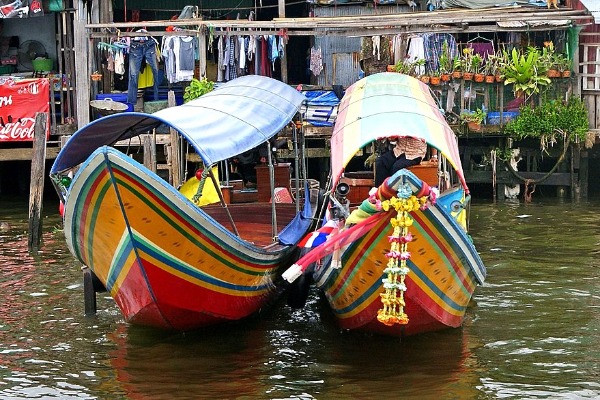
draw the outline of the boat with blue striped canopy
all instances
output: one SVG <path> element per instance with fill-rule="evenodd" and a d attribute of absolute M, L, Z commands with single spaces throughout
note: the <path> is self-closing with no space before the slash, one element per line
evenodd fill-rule
<path fill-rule="evenodd" d="M 282 290 L 276 285 L 281 273 L 297 259 L 297 243 L 309 230 L 316 210 L 314 197 L 309 192 L 296 196 L 295 202 L 277 202 L 271 192 L 268 201 L 228 203 L 219 190 L 220 203 L 200 206 L 146 166 L 110 145 L 142 135 L 151 135 L 154 130 L 165 125 L 178 133 L 198 155 L 204 168 L 200 182 L 208 184 L 209 179 L 217 189 L 223 183 L 213 167 L 239 154 L 267 143 L 286 126 L 295 129 L 294 119 L 305 98 L 298 91 L 275 79 L 250 75 L 227 82 L 213 91 L 187 103 L 152 113 L 127 112 L 98 119 L 78 130 L 60 151 L 50 171 L 51 178 L 64 205 L 64 233 L 69 250 L 91 273 L 93 280 L 110 293 L 127 321 L 133 324 L 183 331 L 244 319 L 253 315 L 273 301 Z M 296 176 L 295 181 L 300 183 L 302 177 Z"/>

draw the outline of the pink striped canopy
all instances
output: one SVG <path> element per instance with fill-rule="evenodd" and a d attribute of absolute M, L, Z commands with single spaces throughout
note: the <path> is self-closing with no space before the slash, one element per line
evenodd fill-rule
<path fill-rule="evenodd" d="M 454 168 L 464 188 L 468 190 L 463 174 L 456 137 L 440 111 L 427 85 L 412 77 L 397 73 L 378 73 L 361 79 L 349 87 L 341 101 L 331 140 L 331 164 L 334 187 L 347 164 L 359 149 L 375 140 L 384 138 L 410 136 L 423 140 L 443 154 Z"/>

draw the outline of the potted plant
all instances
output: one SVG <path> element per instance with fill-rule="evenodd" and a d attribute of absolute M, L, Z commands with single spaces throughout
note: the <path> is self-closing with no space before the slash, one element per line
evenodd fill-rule
<path fill-rule="evenodd" d="M 496 70 L 497 72 L 498 61 L 495 54 L 489 54 L 487 58 L 483 67 L 483 71 L 485 76 L 485 82 L 488 83 L 493 83 L 495 80 Z"/>
<path fill-rule="evenodd" d="M 452 78 L 455 79 L 459 79 L 462 77 L 463 65 L 463 61 L 462 57 L 456 56 L 455 56 L 452 62 Z"/>
<path fill-rule="evenodd" d="M 475 111 L 464 111 L 459 115 L 461 122 L 467 124 L 469 130 L 478 132 L 481 131 L 481 124 L 486 119 L 487 113 L 478 107 Z"/>
<path fill-rule="evenodd" d="M 507 62 L 507 57 L 506 59 L 507 53 L 504 51 L 498 50 L 495 54 L 494 56 L 496 60 L 495 81 L 498 82 L 502 82 L 504 79 L 504 73 Z"/>
<path fill-rule="evenodd" d="M 420 77 L 426 76 L 425 72 L 425 68 L 426 60 L 424 59 L 417 59 L 411 63 L 411 75 L 415 76 Z M 428 84 L 428 78 L 427 80 L 426 84 L 427 82 Z"/>
<path fill-rule="evenodd" d="M 445 40 L 442 45 L 442 50 L 439 59 L 439 68 L 440 76 L 442 81 L 450 81 L 450 74 L 452 73 L 452 69 L 453 63 L 450 57 L 449 47 L 448 46 L 448 42 Z"/>
<path fill-rule="evenodd" d="M 463 80 L 471 80 L 476 73 L 481 73 L 480 69 L 483 59 L 479 54 L 474 53 L 473 48 L 463 48 Z"/>
<path fill-rule="evenodd" d="M 539 60 L 540 56 L 539 50 L 534 47 L 529 47 L 525 53 L 514 48 L 510 54 L 506 54 L 506 63 L 503 70 L 504 82 L 505 85 L 513 85 L 513 91 L 516 97 L 524 96 L 529 97 L 535 93 L 539 93 L 540 89 L 551 83 L 551 81 L 546 74 L 547 70 Z"/>
<path fill-rule="evenodd" d="M 561 77 L 566 78 L 570 77 L 571 75 L 572 60 L 570 60 L 566 54 L 560 54 L 559 61 L 558 59 L 557 67 L 560 73 L 561 73 Z"/>
<path fill-rule="evenodd" d="M 408 58 L 406 58 L 398 60 L 394 66 L 393 70 L 398 73 L 401 73 L 406 75 L 410 75 L 411 73 L 412 68 L 412 64 Z"/>
<path fill-rule="evenodd" d="M 473 80 L 476 82 L 483 82 L 485 78 L 485 75 L 483 70 L 484 66 L 484 60 L 482 56 L 478 54 L 473 54 L 472 57 L 471 61 L 473 69 L 473 75 L 474 73 Z"/>
<path fill-rule="evenodd" d="M 558 70 L 557 64 L 559 59 L 559 55 L 554 53 L 554 49 L 553 42 L 549 41 L 545 41 L 543 49 L 542 47 L 542 52 L 539 57 L 539 63 L 547 70 L 546 74 L 549 78 L 553 78 L 560 77 L 560 73 Z"/>
<path fill-rule="evenodd" d="M 440 72 L 436 71 L 434 71 L 429 74 L 430 80 L 430 84 L 433 85 L 439 85 L 441 81 L 441 76 Z"/>
<path fill-rule="evenodd" d="M 214 86 L 214 82 L 210 81 L 205 78 L 199 79 L 193 78 L 190 82 L 189 86 L 185 88 L 183 97 L 185 103 L 195 99 L 213 90 Z"/>

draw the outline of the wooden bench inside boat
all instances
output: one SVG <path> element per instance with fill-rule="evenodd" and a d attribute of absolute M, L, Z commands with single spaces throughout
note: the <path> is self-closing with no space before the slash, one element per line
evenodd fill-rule
<path fill-rule="evenodd" d="M 340 180 L 341 183 L 346 183 L 351 187 L 347 197 L 352 205 L 360 204 L 364 200 L 368 198 L 369 192 L 374 185 L 374 173 L 371 171 L 358 171 L 354 172 L 346 172 Z M 438 164 L 432 162 L 426 161 L 419 164 L 407 168 L 419 178 L 431 186 L 438 186 Z"/>

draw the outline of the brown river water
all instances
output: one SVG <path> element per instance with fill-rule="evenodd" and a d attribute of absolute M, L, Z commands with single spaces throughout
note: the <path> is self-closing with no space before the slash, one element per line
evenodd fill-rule
<path fill-rule="evenodd" d="M 463 327 L 401 340 L 342 332 L 335 327 L 317 293 L 312 291 L 304 311 L 291 311 L 283 301 L 250 321 L 186 334 L 171 334 L 127 325 L 110 298 L 103 293 L 98 294 L 98 315 L 84 318 L 81 267 L 66 248 L 55 204 L 45 205 L 42 250 L 34 256 L 27 251 L 27 202 L 0 201 L 0 228 L 0 399 L 416 399 L 600 399 L 600 201 L 573 203 L 550 199 L 529 204 L 476 201 L 471 208 L 470 231 L 489 273 L 485 284 L 477 289 Z"/>

